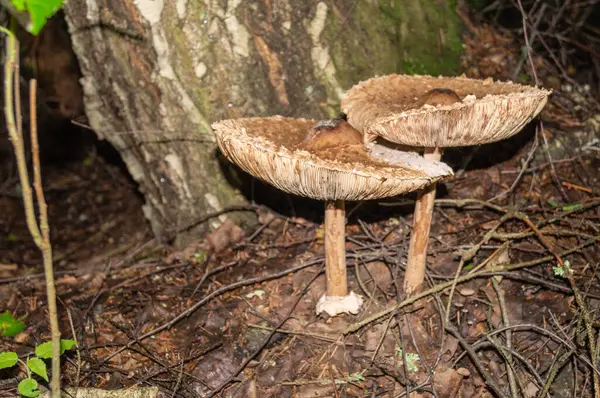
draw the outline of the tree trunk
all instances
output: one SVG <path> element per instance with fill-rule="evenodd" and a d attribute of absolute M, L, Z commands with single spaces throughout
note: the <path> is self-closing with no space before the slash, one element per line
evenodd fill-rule
<path fill-rule="evenodd" d="M 451 0 L 330 0 L 326 1 L 258 0 L 135 0 L 131 1 L 88 0 L 66 2 L 65 13 L 81 68 L 86 111 L 91 127 L 118 150 L 146 199 L 145 213 L 157 235 L 168 237 L 181 226 L 198 216 L 245 200 L 227 181 L 216 155 L 216 145 L 209 125 L 218 119 L 279 114 L 290 116 L 321 118 L 338 115 L 340 98 L 346 89 L 363 79 L 392 72 L 447 74 L 456 71 L 460 46 L 460 27 Z M 216 226 L 222 218 L 209 226 Z"/>

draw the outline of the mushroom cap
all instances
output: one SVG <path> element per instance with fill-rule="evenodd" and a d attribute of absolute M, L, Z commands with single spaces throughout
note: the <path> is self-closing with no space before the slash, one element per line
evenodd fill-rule
<path fill-rule="evenodd" d="M 491 79 L 481 80 L 457 77 L 411 76 L 394 74 L 365 80 L 351 88 L 346 94 L 341 103 L 342 111 L 347 114 L 348 120 L 354 127 L 365 134 L 367 141 L 373 140 L 375 136 L 380 136 L 392 142 L 418 147 L 451 147 L 477 145 L 498 141 L 514 135 L 542 110 L 551 92 L 547 90 L 508 82 L 495 82 Z M 436 90 L 456 93 L 461 100 L 460 102 L 428 102 L 430 91 Z"/>
<path fill-rule="evenodd" d="M 453 175 L 451 168 L 444 163 L 431 161 L 414 154 L 376 146 L 372 151 L 375 154 L 371 157 L 361 144 L 359 150 L 355 146 L 344 146 L 317 151 L 310 151 L 299 148 L 316 121 L 275 116 L 276 117 L 235 119 L 219 121 L 212 125 L 217 139 L 218 146 L 227 158 L 253 176 L 263 180 L 283 191 L 301 196 L 323 200 L 361 200 L 383 198 L 418 190 L 445 177 Z"/>

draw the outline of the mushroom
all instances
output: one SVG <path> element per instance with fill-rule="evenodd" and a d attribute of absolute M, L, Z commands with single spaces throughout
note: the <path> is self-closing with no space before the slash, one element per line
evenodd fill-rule
<path fill-rule="evenodd" d="M 365 134 L 365 142 L 371 142 L 380 137 L 395 143 L 424 149 L 424 158 L 440 162 L 444 148 L 485 144 L 505 139 L 515 134 L 540 112 L 546 103 L 551 91 L 512 83 L 495 82 L 491 79 L 481 80 L 456 77 L 408 76 L 395 74 L 363 81 L 349 90 L 342 101 L 342 109 L 347 115 L 349 123 Z M 411 295 L 420 287 L 424 279 L 427 249 L 435 195 L 435 183 L 418 193 L 404 283 L 405 294 Z"/>
<path fill-rule="evenodd" d="M 312 120 L 277 117 L 235 119 L 220 121 L 212 125 L 220 149 L 227 158 L 250 174 L 288 193 L 325 201 L 325 255 L 327 291 L 317 304 L 317 313 L 326 312 L 330 317 L 343 313 L 358 313 L 363 298 L 348 290 L 346 272 L 345 239 L 345 201 L 375 199 L 393 196 L 417 190 L 452 174 L 452 170 L 443 163 L 425 160 L 419 156 L 380 146 L 373 146 L 370 153 L 365 146 L 362 135 L 343 119 L 324 120 L 317 123 Z"/>

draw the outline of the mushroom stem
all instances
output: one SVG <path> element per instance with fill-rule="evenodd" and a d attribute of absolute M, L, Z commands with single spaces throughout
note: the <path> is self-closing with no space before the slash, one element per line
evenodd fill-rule
<path fill-rule="evenodd" d="M 416 203 L 414 215 L 413 225 L 409 247 L 407 264 L 404 282 L 404 291 L 409 296 L 417 292 L 424 280 L 426 262 L 427 250 L 435 196 L 436 192 L 436 184 L 434 183 L 419 192 Z M 440 161 L 444 149 L 436 147 L 437 148 L 426 148 L 423 157 L 429 160 Z"/>
<path fill-rule="evenodd" d="M 325 203 L 325 236 L 324 240 L 325 248 L 325 256 L 327 287 L 327 296 L 332 297 L 337 297 L 348 296 L 346 269 L 345 242 L 345 204 L 343 200 L 332 200 Z"/>

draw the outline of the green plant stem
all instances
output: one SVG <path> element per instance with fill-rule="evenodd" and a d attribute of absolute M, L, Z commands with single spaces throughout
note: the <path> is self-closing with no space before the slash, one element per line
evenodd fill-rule
<path fill-rule="evenodd" d="M 40 211 L 40 226 L 38 224 L 35 216 L 33 194 L 28 175 L 23 139 L 20 129 L 15 120 L 14 97 L 14 79 L 20 79 L 15 73 L 17 62 L 17 49 L 16 38 L 12 32 L 2 27 L 0 31 L 7 33 L 6 47 L 7 53 L 4 71 L 4 92 L 5 104 L 4 108 L 6 123 L 10 139 L 13 145 L 17 161 L 19 177 L 21 185 L 27 225 L 36 246 L 42 251 L 46 283 L 52 342 L 52 373 L 51 388 L 53 398 L 60 398 L 61 394 L 60 385 L 60 332 L 58 322 L 57 309 L 52 260 L 52 250 L 49 238 L 49 229 L 47 215 L 47 208 L 43 194 L 39 164 L 39 148 L 37 144 L 37 126 L 35 94 L 35 84 L 32 88 L 33 96 L 30 109 L 31 121 L 32 149 L 34 168 L 34 179 L 37 199 Z"/>
<path fill-rule="evenodd" d="M 26 371 L 28 379 L 29 378 L 31 378 L 31 371 L 27 363 L 20 359 L 18 359 L 18 361 L 23 367 Z"/>

